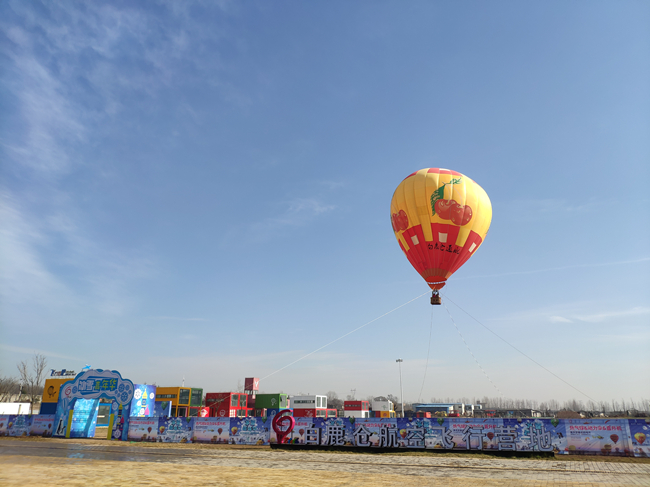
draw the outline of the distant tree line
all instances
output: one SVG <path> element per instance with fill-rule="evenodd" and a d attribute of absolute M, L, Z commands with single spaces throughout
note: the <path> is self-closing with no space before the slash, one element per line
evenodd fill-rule
<path fill-rule="evenodd" d="M 585 402 L 580 400 L 573 399 L 561 402 L 553 399 L 546 401 L 541 401 L 526 399 L 517 399 L 502 397 L 489 397 L 485 396 L 481 398 L 473 397 L 432 397 L 429 402 L 447 404 L 452 403 L 481 404 L 484 409 L 509 409 L 513 410 L 530 409 L 546 412 L 566 410 L 575 412 L 614 413 L 625 413 L 629 411 L 637 411 L 646 415 L 650 415 L 650 400 L 641 398 L 640 400 L 628 399 L 595 402 L 590 400 Z M 329 408 L 343 409 L 343 401 L 336 392 L 330 390 L 327 394 Z M 398 397 L 392 394 L 383 395 L 395 404 L 396 411 L 401 407 Z M 364 398 L 356 398 L 350 394 L 346 396 L 346 400 L 363 400 L 372 401 L 377 395 Z M 404 411 L 414 410 L 414 403 L 405 402 Z"/>
<path fill-rule="evenodd" d="M 583 411 L 596 411 L 606 413 L 635 410 L 641 412 L 650 413 L 650 400 L 646 399 L 635 400 L 631 399 L 627 400 L 623 399 L 619 400 L 603 401 L 595 402 L 590 400 L 585 402 L 580 400 L 573 399 L 561 402 L 553 399 L 546 401 L 541 401 L 526 399 L 516 399 L 501 397 L 489 397 L 485 396 L 481 398 L 472 398 L 464 397 L 459 399 L 447 397 L 446 398 L 432 397 L 430 402 L 437 403 L 451 403 L 482 404 L 484 409 L 533 409 L 541 411 L 551 411 L 568 410 L 576 412 Z"/>

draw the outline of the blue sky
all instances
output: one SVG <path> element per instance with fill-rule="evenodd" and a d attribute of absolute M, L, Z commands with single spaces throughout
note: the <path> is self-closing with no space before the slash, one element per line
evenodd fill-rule
<path fill-rule="evenodd" d="M 203 387 L 207 392 L 233 390 L 244 377 L 258 376 L 266 392 L 355 394 L 359 396 L 399 394 L 398 357 L 403 358 L 404 400 L 487 395 L 541 400 L 650 398 L 650 226 L 647 212 L 650 151 L 650 6 L 645 2 L 297 2 L 6 2 L 0 6 L 1 44 L 1 243 L 0 374 L 15 374 L 15 364 L 37 351 L 46 355 L 51 367 L 79 370 L 84 364 L 117 370 L 136 382 Z M 490 195 L 494 214 L 490 232 L 479 252 L 452 277 L 444 292 L 450 314 L 491 381 L 477 368 L 444 307 L 431 308 L 426 295 L 428 288 L 400 251 L 391 229 L 389 207 L 393 191 L 405 176 L 424 167 L 448 167 L 474 178 Z M 576 391 L 511 348 L 470 318 L 466 312 L 584 394 Z M 274 373 L 299 358 L 392 310 L 389 314 L 291 366 Z M 431 325 L 433 329 L 428 369 L 423 383 Z"/>

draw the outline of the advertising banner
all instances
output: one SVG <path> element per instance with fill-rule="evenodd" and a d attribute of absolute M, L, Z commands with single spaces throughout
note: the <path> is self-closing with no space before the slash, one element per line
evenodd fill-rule
<path fill-rule="evenodd" d="M 123 440 L 128 437 L 128 431 L 124 435 L 125 419 L 123 416 L 118 416 L 114 416 L 111 438 L 113 440 Z M 127 425 L 128 427 L 128 422 Z"/>
<path fill-rule="evenodd" d="M 243 418 L 231 418 L 231 422 L 230 432 L 231 430 L 230 440 L 231 444 L 261 445 L 269 444 L 269 433 L 268 420 L 258 417 L 247 417 Z"/>
<path fill-rule="evenodd" d="M 314 428 L 315 418 L 308 418 L 300 417 L 295 419 L 295 424 L 294 428 L 289 437 L 289 443 L 293 444 L 297 444 L 304 445 L 306 437 L 307 431 Z M 270 443 L 277 443 L 277 436 L 271 427 L 270 436 Z"/>
<path fill-rule="evenodd" d="M 298 433 L 299 441 L 306 445 L 345 446 L 355 446 L 355 441 L 359 441 L 360 445 L 371 446 L 375 437 L 372 436 L 375 430 L 373 427 L 375 423 L 371 423 L 361 420 L 353 418 L 311 418 L 311 425 L 304 428 L 299 428 Z M 299 433 L 304 429 L 304 434 Z M 387 424 L 386 427 L 392 427 Z"/>
<path fill-rule="evenodd" d="M 230 437 L 230 418 L 193 418 L 193 435 L 192 442 L 210 443 L 217 444 L 225 444 L 229 443 Z"/>
<path fill-rule="evenodd" d="M 23 436 L 24 437 L 29 436 L 30 426 L 31 428 L 32 420 L 33 416 L 19 415 L 9 415 L 7 423 L 6 436 L 17 437 Z"/>
<path fill-rule="evenodd" d="M 134 389 L 133 398 L 131 405 L 130 417 L 154 417 L 156 390 L 156 386 L 148 385 L 134 384 Z"/>
<path fill-rule="evenodd" d="M 497 429 L 496 434 L 500 450 L 525 451 L 536 451 L 545 452 L 566 453 L 568 445 L 565 424 L 556 419 L 525 419 L 520 422 L 516 419 L 504 419 L 502 428 Z M 503 442 L 504 436 L 514 434 L 514 449 L 506 437 Z"/>
<path fill-rule="evenodd" d="M 158 440 L 159 422 L 158 418 L 144 418 L 132 417 L 129 422 L 127 439 L 131 441 L 145 441 L 154 442 Z"/>
<path fill-rule="evenodd" d="M 10 415 L 0 415 L 0 436 L 8 436 L 8 432 L 7 432 L 9 420 Z"/>
<path fill-rule="evenodd" d="M 52 431 L 55 415 L 38 415 L 32 417 L 32 424 L 30 430 L 30 436 L 52 437 Z"/>
<path fill-rule="evenodd" d="M 397 425 L 397 419 L 393 418 L 382 419 L 376 418 L 356 418 L 354 422 L 353 440 L 352 446 L 387 448 L 395 448 L 399 447 L 398 436 L 399 438 L 399 431 Z M 330 440 L 327 437 L 323 440 L 328 444 Z"/>
<path fill-rule="evenodd" d="M 618 446 L 621 440 L 628 444 L 630 435 L 628 423 L 627 419 L 567 419 L 562 421 L 564 422 L 566 433 L 566 452 L 571 453 L 595 453 L 621 455 L 625 454 L 625 447 L 621 448 L 622 444 Z"/>
<path fill-rule="evenodd" d="M 170 417 L 172 409 L 172 401 L 156 401 L 154 404 L 154 410 L 153 417 Z"/>
<path fill-rule="evenodd" d="M 192 439 L 192 433 L 191 422 L 192 418 L 179 417 L 175 418 L 158 418 L 158 431 L 157 442 L 191 443 Z"/>
<path fill-rule="evenodd" d="M 630 447 L 635 457 L 650 457 L 650 425 L 643 419 L 634 419 L 629 421 L 628 425 L 630 437 Z"/>
<path fill-rule="evenodd" d="M 98 412 L 97 408 L 99 401 L 98 399 L 77 399 L 74 405 L 72 420 L 70 428 L 70 438 L 90 438 L 94 437 Z"/>
<path fill-rule="evenodd" d="M 467 450 L 527 452 L 552 452 L 559 454 L 634 455 L 640 457 L 650 457 L 650 424 L 644 419 L 574 419 L 568 420 L 532 418 L 525 419 L 495 418 L 480 419 L 464 418 L 294 418 L 294 426 L 287 438 L 289 444 L 323 446 L 349 446 L 375 448 Z M 128 440 L 183 443 L 196 442 L 217 444 L 266 445 L 277 442 L 277 435 L 272 426 L 273 418 L 250 417 L 242 418 L 141 418 L 133 417 L 130 424 L 116 420 L 113 437 L 119 436 L 120 428 L 128 427 Z M 26 416 L 0 415 L 0 436 L 51 435 L 55 416 Z"/>

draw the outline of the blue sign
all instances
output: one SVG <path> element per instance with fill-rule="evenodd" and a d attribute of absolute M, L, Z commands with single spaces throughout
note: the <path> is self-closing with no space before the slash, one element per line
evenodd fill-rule
<path fill-rule="evenodd" d="M 156 416 L 155 409 L 156 386 L 136 384 L 134 387 L 134 398 L 131 406 L 130 417 L 152 417 Z"/>
<path fill-rule="evenodd" d="M 130 380 L 122 378 L 121 374 L 117 371 L 97 369 L 83 370 L 74 380 L 66 382 L 61 386 L 55 421 L 53 436 L 65 436 L 67 432 L 72 436 L 75 415 L 72 416 L 72 424 L 68 424 L 70 417 L 69 413 L 77 408 L 75 404 L 78 400 L 98 400 L 102 398 L 113 400 L 117 404 L 123 406 L 123 409 L 128 409 L 134 396 L 134 385 Z M 89 426 L 83 429 L 81 434 L 90 435 L 92 425 L 85 423 Z"/>

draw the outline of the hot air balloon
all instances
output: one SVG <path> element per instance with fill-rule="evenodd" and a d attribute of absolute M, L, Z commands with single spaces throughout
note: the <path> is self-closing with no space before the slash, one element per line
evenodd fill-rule
<path fill-rule="evenodd" d="M 425 168 L 413 173 L 401 182 L 395 191 L 391 203 L 391 219 L 393 228 L 400 247 L 411 264 L 424 279 L 433 291 L 431 304 L 441 304 L 439 290 L 444 286 L 448 278 L 473 255 L 483 242 L 490 226 L 492 215 L 491 203 L 485 191 L 470 178 L 456 171 L 439 168 Z"/>

